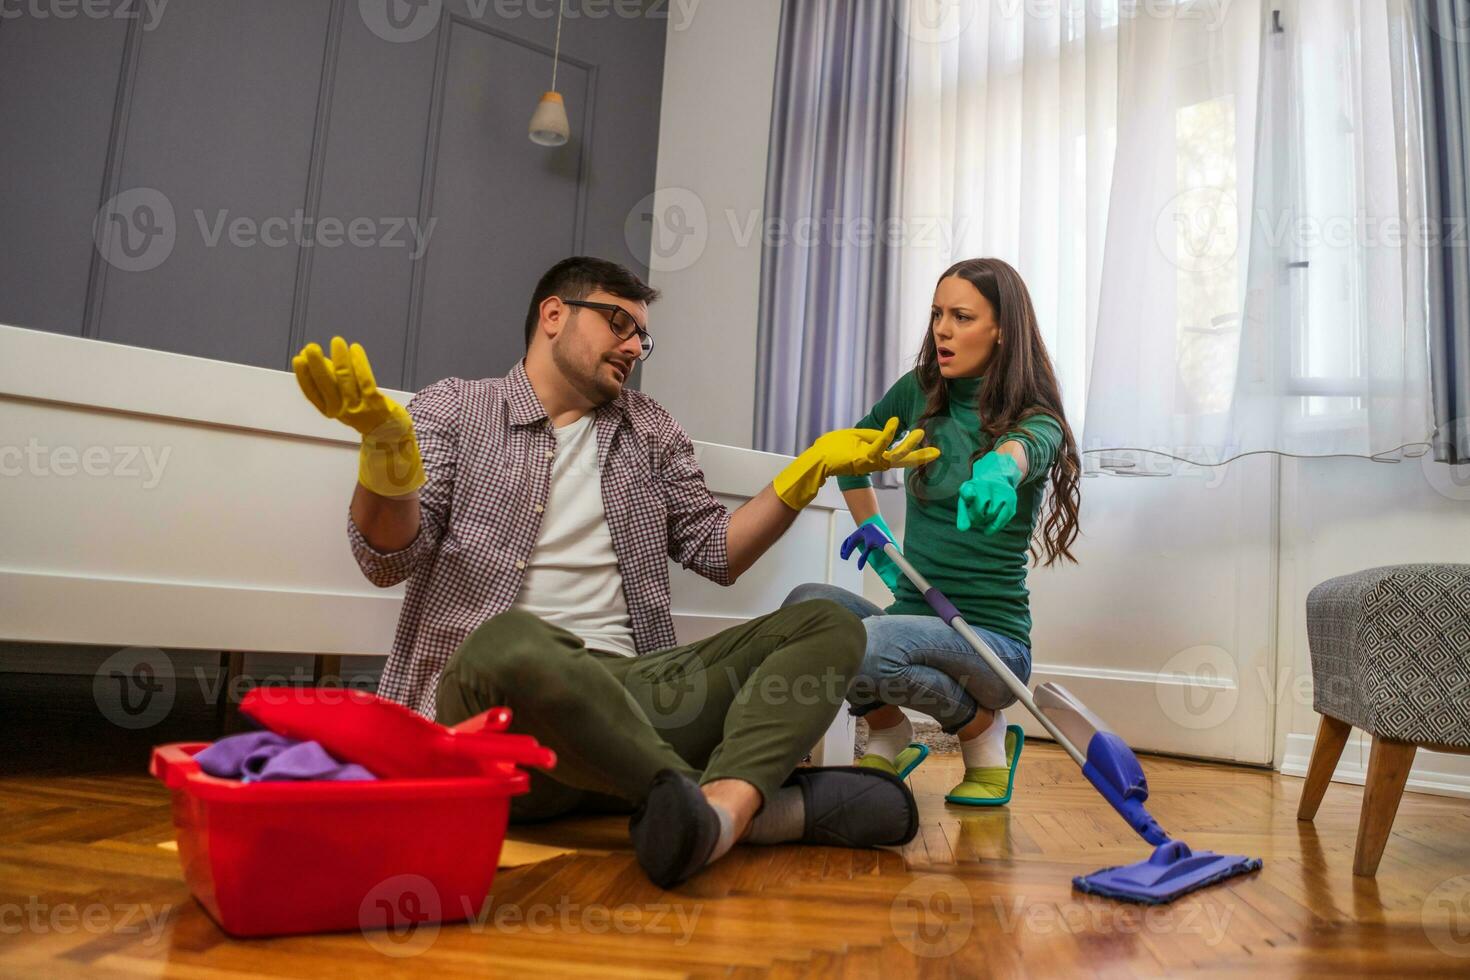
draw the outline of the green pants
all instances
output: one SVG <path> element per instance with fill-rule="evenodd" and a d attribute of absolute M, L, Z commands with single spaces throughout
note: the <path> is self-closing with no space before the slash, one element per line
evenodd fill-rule
<path fill-rule="evenodd" d="M 795 604 L 697 642 L 633 658 L 588 649 L 577 636 L 528 613 L 513 610 L 490 618 L 468 637 L 447 664 L 439 682 L 436 718 L 448 726 L 503 704 L 513 711 L 510 731 L 530 734 L 557 753 L 558 763 L 550 774 L 532 769 L 530 793 L 512 799 L 512 821 L 542 820 L 574 812 L 627 811 L 642 801 L 657 771 L 680 770 L 702 783 L 724 778 L 745 779 L 769 799 L 826 731 L 864 654 L 865 634 L 860 619 L 833 601 L 822 599 Z"/>

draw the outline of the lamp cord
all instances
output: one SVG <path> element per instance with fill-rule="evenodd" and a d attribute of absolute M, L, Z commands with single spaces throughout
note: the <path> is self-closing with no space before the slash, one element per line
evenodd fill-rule
<path fill-rule="evenodd" d="M 559 49 L 562 21 L 562 15 L 564 4 L 561 0 L 559 0 L 558 6 L 557 25 L 554 48 L 553 71 L 551 90 L 556 92 L 556 80 L 559 57 Z"/>

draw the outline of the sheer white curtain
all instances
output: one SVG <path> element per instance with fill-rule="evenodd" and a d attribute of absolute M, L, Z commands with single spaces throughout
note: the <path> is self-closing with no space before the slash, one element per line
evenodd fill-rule
<path fill-rule="evenodd" d="M 936 280 L 947 266 L 964 257 L 995 256 L 1012 263 L 1026 281 L 1057 369 L 1070 422 L 1078 429 L 1085 406 L 1088 339 L 1096 319 L 1117 113 L 1118 3 L 1087 0 L 1029 3 L 1022 0 L 912 0 L 907 6 L 908 74 L 901 153 L 899 201 L 905 237 L 901 263 L 898 307 L 903 341 L 887 371 L 892 378 L 907 370 L 920 345 Z"/>
<path fill-rule="evenodd" d="M 901 171 L 905 241 L 900 291 L 905 349 L 915 351 L 935 279 L 950 260 L 989 253 L 1012 261 L 1028 283 L 1062 382 L 1068 417 L 1087 451 L 1131 447 L 1212 463 L 1249 451 L 1375 454 L 1424 440 L 1430 430 L 1420 234 L 1424 232 L 1410 20 L 1403 0 L 1052 0 L 912 0 L 908 10 L 909 71 Z M 927 226 L 949 233 L 921 241 L 914 231 Z M 1108 453 L 1101 458 L 1127 469 L 1131 461 Z"/>

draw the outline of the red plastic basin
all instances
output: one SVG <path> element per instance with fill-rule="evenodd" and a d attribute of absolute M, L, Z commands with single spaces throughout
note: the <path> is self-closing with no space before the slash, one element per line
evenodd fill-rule
<path fill-rule="evenodd" d="M 241 937 L 401 927 L 406 923 L 457 922 L 476 917 L 491 886 L 507 826 L 510 797 L 527 791 L 528 775 L 511 764 L 488 765 L 480 775 L 445 778 L 406 778 L 361 782 L 285 782 L 243 783 L 204 774 L 193 756 L 209 743 L 162 744 L 153 750 L 149 771 L 170 788 L 181 863 L 193 895 L 226 932 Z"/>

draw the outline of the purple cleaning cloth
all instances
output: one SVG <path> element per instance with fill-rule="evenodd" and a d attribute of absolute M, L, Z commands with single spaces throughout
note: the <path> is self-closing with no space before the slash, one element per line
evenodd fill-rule
<path fill-rule="evenodd" d="M 376 776 L 361 766 L 336 760 L 317 742 L 296 740 L 268 731 L 254 731 L 222 738 L 193 756 L 205 773 L 216 777 L 238 779 L 247 782 L 328 780 L 333 781 L 353 781 L 376 780 Z"/>

